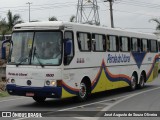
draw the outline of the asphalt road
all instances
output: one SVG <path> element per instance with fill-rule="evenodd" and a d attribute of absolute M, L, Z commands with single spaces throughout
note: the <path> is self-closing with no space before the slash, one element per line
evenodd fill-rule
<path fill-rule="evenodd" d="M 128 117 L 124 118 L 120 117 L 112 118 L 114 117 L 101 117 L 101 118 L 98 116 L 104 116 L 104 112 L 101 111 L 160 111 L 160 75 L 156 80 L 151 83 L 147 84 L 146 84 L 145 88 L 136 90 L 131 92 L 129 92 L 127 88 L 119 89 L 100 93 L 92 95 L 86 102 L 80 103 L 77 102 L 73 99 L 66 99 L 62 100 L 54 99 L 47 99 L 45 103 L 41 104 L 36 103 L 32 98 L 26 97 L 12 96 L 4 98 L 0 98 L 0 111 L 13 111 L 22 112 L 26 111 L 33 112 L 41 111 L 43 117 L 40 119 L 59 119 L 64 120 L 68 119 L 70 120 L 74 119 L 79 120 L 79 119 L 84 120 L 93 119 L 91 120 L 105 119 L 114 120 L 118 118 L 118 120 L 122 120 L 127 119 L 125 120 L 133 119 L 133 117 Z M 152 118 L 153 117 L 142 117 L 139 119 L 155 119 L 159 120 L 160 118 L 156 117 Z M 20 118 L 16 117 L 14 118 L 2 118 L 5 119 L 14 119 L 18 120 L 25 119 L 32 119 L 30 118 Z M 93 117 L 91 119 L 91 116 L 95 116 Z M 137 118 L 138 117 L 134 117 L 134 119 Z"/>

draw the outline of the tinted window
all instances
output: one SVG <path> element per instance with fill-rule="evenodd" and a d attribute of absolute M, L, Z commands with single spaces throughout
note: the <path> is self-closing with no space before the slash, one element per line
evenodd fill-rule
<path fill-rule="evenodd" d="M 130 39 L 127 37 L 120 37 L 120 51 L 124 51 L 125 52 L 130 51 Z"/>
<path fill-rule="evenodd" d="M 85 33 L 79 32 L 77 34 L 78 45 L 80 50 L 83 51 L 90 51 L 91 49 L 91 38 L 89 33 Z"/>
<path fill-rule="evenodd" d="M 157 41 L 155 40 L 150 40 L 150 44 L 151 46 L 150 51 L 153 52 L 157 52 Z"/>
<path fill-rule="evenodd" d="M 92 47 L 93 51 L 105 51 L 106 49 L 105 39 L 105 35 L 96 34 L 92 34 Z"/>
<path fill-rule="evenodd" d="M 136 38 L 132 38 L 131 41 L 131 47 L 132 51 L 138 51 L 138 39 Z"/>
<path fill-rule="evenodd" d="M 118 37 L 116 36 L 110 35 L 109 37 L 108 35 L 107 44 L 107 50 L 110 51 L 119 51 L 119 46 Z"/>
<path fill-rule="evenodd" d="M 148 40 L 146 39 L 142 39 L 141 49 L 143 52 L 147 52 L 148 50 Z"/>

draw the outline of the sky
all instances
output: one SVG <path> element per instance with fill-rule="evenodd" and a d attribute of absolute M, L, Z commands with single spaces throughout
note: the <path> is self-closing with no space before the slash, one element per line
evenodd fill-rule
<path fill-rule="evenodd" d="M 154 22 L 149 20 L 155 18 L 160 18 L 160 0 L 114 0 L 113 6 L 113 10 L 114 26 L 117 28 L 124 29 L 132 31 L 136 31 L 140 32 L 151 33 L 155 32 L 155 29 L 157 24 Z M 77 7 L 78 0 L 63 0 L 59 1 L 53 0 L 0 0 L 0 19 L 5 18 L 7 13 L 9 9 L 14 13 L 12 14 L 19 14 L 24 22 L 28 22 L 29 18 L 29 11 L 27 2 L 31 2 L 31 9 L 30 7 L 31 13 L 31 20 L 48 21 L 48 17 L 56 16 L 58 20 L 66 21 L 70 21 L 69 20 L 72 15 L 76 15 Z M 110 27 L 110 18 L 109 3 L 107 2 L 102 2 L 105 0 L 97 0 L 97 1 L 99 8 L 99 16 L 101 25 L 104 26 Z"/>

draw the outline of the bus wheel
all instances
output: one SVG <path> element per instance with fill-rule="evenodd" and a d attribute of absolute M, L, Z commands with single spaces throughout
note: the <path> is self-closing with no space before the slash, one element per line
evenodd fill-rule
<path fill-rule="evenodd" d="M 145 78 L 144 74 L 141 74 L 140 81 L 138 85 L 138 88 L 143 88 L 145 84 Z"/>
<path fill-rule="evenodd" d="M 89 93 L 86 83 L 82 81 L 80 85 L 80 89 L 78 95 L 78 100 L 81 101 L 85 101 L 87 98 Z"/>
<path fill-rule="evenodd" d="M 136 86 L 137 82 L 135 74 L 133 74 L 131 78 L 130 89 L 132 91 L 136 89 Z"/>
<path fill-rule="evenodd" d="M 42 97 L 34 96 L 33 98 L 36 102 L 41 103 L 45 101 L 46 97 Z"/>

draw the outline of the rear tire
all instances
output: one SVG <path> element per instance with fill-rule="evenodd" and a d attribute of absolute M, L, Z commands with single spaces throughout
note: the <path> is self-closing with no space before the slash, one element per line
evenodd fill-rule
<path fill-rule="evenodd" d="M 79 102 L 80 101 L 81 102 L 86 100 L 88 98 L 89 92 L 89 88 L 88 88 L 86 83 L 82 81 L 80 84 L 80 87 L 78 95 L 77 97 Z"/>
<path fill-rule="evenodd" d="M 144 87 L 145 85 L 145 78 L 144 74 L 141 74 L 140 80 L 138 85 L 138 89 L 139 87 L 140 89 Z"/>
<path fill-rule="evenodd" d="M 34 96 L 33 98 L 37 103 L 41 103 L 45 102 L 46 97 L 42 97 Z"/>
<path fill-rule="evenodd" d="M 134 73 L 131 78 L 130 86 L 130 90 L 133 91 L 136 89 L 137 81 L 136 75 Z"/>

